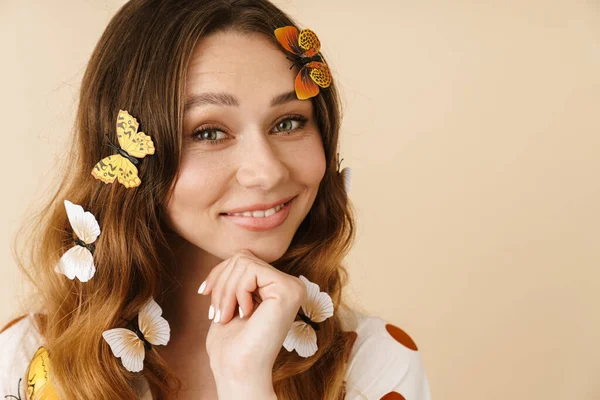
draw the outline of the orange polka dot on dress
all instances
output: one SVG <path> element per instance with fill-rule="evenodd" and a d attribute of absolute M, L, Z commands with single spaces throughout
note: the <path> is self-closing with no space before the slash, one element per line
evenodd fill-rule
<path fill-rule="evenodd" d="M 431 400 L 429 382 L 416 343 L 404 330 L 376 316 L 371 316 L 355 310 L 345 311 L 343 319 L 351 348 L 346 373 L 346 391 L 345 400 Z"/>

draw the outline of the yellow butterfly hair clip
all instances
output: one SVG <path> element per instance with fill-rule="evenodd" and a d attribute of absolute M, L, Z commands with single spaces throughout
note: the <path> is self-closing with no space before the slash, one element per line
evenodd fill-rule
<path fill-rule="evenodd" d="M 17 395 L 8 394 L 3 397 L 7 399 L 11 398 L 16 400 L 57 400 L 59 399 L 54 388 L 51 383 L 51 377 L 50 362 L 47 351 L 42 345 L 35 353 L 27 369 L 26 397 L 23 399 L 21 397 L 22 378 L 19 379 L 17 390 Z"/>
<path fill-rule="evenodd" d="M 125 110 L 119 110 L 116 126 L 117 135 L 120 148 L 109 142 L 108 146 L 112 148 L 118 152 L 99 161 L 94 167 L 91 173 L 95 178 L 100 180 L 105 183 L 113 183 L 116 179 L 127 188 L 138 187 L 141 183 L 136 166 L 141 158 L 154 154 L 155 150 L 154 144 L 151 138 L 143 132 L 138 132 L 138 121 Z"/>

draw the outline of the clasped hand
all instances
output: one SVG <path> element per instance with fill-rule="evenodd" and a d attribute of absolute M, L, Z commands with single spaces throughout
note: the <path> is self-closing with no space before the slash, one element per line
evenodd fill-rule
<path fill-rule="evenodd" d="M 220 393 L 230 391 L 223 386 L 243 388 L 258 393 L 265 393 L 272 390 L 272 369 L 277 356 L 302 304 L 306 299 L 307 293 L 305 284 L 297 277 L 284 273 L 258 258 L 249 250 L 244 249 L 218 264 L 212 269 L 203 285 L 202 295 L 210 295 L 212 305 L 216 311 L 206 341 L 206 347 L 210 360 L 210 365 Z M 242 318 L 239 317 L 237 304 L 242 313 Z"/>

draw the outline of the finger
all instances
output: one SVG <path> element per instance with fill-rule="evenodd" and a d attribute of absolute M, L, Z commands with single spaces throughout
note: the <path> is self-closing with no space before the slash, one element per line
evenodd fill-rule
<path fill-rule="evenodd" d="M 247 256 L 237 253 L 232 257 L 223 270 L 217 278 L 213 288 L 211 304 L 215 307 L 215 318 L 212 322 L 219 322 L 222 320 L 223 312 L 223 308 L 224 294 L 226 286 L 231 274 L 232 270 L 236 263 L 240 262 L 240 259 Z"/>
<path fill-rule="evenodd" d="M 211 304 L 208 311 L 208 318 L 212 320 L 216 317 L 216 309 L 214 305 L 214 288 L 220 276 L 227 267 L 227 265 L 233 260 L 230 258 L 224 260 L 212 269 L 204 283 L 202 285 L 207 286 L 202 294 L 211 295 Z"/>
<path fill-rule="evenodd" d="M 283 297 L 293 292 L 285 293 L 281 296 L 274 295 L 278 290 L 275 283 L 278 281 L 278 271 L 267 264 L 260 262 L 256 262 L 256 259 L 251 258 L 245 269 L 243 274 L 240 278 L 237 286 L 236 297 L 241 308 L 245 318 L 250 318 L 261 303 L 266 299 L 273 297 Z"/>
<path fill-rule="evenodd" d="M 214 277 L 212 281 L 212 287 L 210 295 L 211 297 L 211 307 L 213 307 L 214 315 L 213 322 L 218 322 L 221 316 L 220 305 L 220 301 L 222 294 L 224 283 L 231 271 L 231 264 L 235 261 L 235 257 L 230 257 L 225 265 L 219 273 L 219 275 Z"/>
<path fill-rule="evenodd" d="M 224 281 L 219 283 L 223 285 L 219 300 L 218 301 L 220 313 L 220 318 L 217 322 L 225 324 L 231 320 L 234 316 L 236 311 L 236 307 L 238 303 L 237 298 L 237 288 L 248 263 L 248 258 L 240 257 L 228 267 L 229 273 L 227 277 Z M 221 276 L 227 275 L 225 270 Z"/>
<path fill-rule="evenodd" d="M 205 284 L 205 287 L 201 294 L 203 295 L 207 295 L 211 294 L 212 290 L 213 290 L 218 277 L 227 266 L 231 259 L 232 258 L 227 258 L 212 268 L 210 272 L 201 286 Z"/>
<path fill-rule="evenodd" d="M 241 318 L 249 318 L 258 305 L 262 303 L 261 295 L 257 291 L 256 278 L 251 269 L 245 268 L 244 273 L 240 279 L 241 284 L 237 285 L 235 296 L 239 307 L 238 312 Z M 253 252 L 248 249 L 242 248 L 239 252 L 248 256 L 250 263 L 254 262 L 258 266 L 265 265 L 260 263 L 262 262 Z M 254 283 L 248 286 L 247 279 Z"/>
<path fill-rule="evenodd" d="M 247 249 L 242 249 L 230 257 L 225 259 L 215 266 L 212 269 L 205 280 L 201 285 L 199 289 L 198 293 L 205 295 L 209 295 L 214 288 L 217 278 L 233 259 L 240 256 L 240 253 L 244 253 L 250 256 L 255 257 L 251 251 Z M 204 284 L 204 288 L 201 293 L 200 290 Z"/>
<path fill-rule="evenodd" d="M 256 293 L 257 285 L 256 273 L 253 271 L 254 265 L 250 264 L 245 269 L 239 280 L 236 291 L 236 298 L 242 313 L 243 317 L 248 318 L 252 315 L 255 308 L 255 301 L 257 307 L 262 301 L 260 294 Z"/>

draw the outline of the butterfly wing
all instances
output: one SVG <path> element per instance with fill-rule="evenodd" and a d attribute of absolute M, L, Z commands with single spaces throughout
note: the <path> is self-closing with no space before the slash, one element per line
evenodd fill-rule
<path fill-rule="evenodd" d="M 134 164 L 126 158 L 118 154 L 106 157 L 96 164 L 92 171 L 92 175 L 105 183 L 114 183 L 115 178 L 127 188 L 136 187 L 140 185 L 141 181 L 138 175 L 138 171 Z"/>
<path fill-rule="evenodd" d="M 306 67 L 310 70 L 309 74 L 312 81 L 318 85 L 323 88 L 329 87 L 332 81 L 332 76 L 330 71 L 328 67 L 325 63 L 321 62 L 314 61 L 307 64 Z"/>
<path fill-rule="evenodd" d="M 309 68 L 307 66 L 303 66 L 298 73 L 295 80 L 295 88 L 296 94 L 298 99 L 302 100 L 310 98 L 316 96 L 319 92 L 319 86 L 314 82 L 310 76 Z"/>
<path fill-rule="evenodd" d="M 70 224 L 73 230 L 80 239 L 87 244 L 93 243 L 96 240 L 100 233 L 99 225 L 94 215 L 88 211 L 84 213 L 84 209 L 79 205 L 74 204 L 68 200 L 64 200 L 64 204 Z"/>
<path fill-rule="evenodd" d="M 140 311 L 138 317 L 138 322 L 140 329 L 146 340 L 154 345 L 166 345 L 170 338 L 170 327 L 167 320 L 161 316 L 162 310 L 153 298 L 151 298 Z"/>
<path fill-rule="evenodd" d="M 102 159 L 95 165 L 91 173 L 95 178 L 100 180 L 105 183 L 113 183 L 117 177 L 118 169 L 121 164 L 123 157 L 117 153 L 116 155 L 112 155 Z"/>
<path fill-rule="evenodd" d="M 312 30 L 308 29 L 303 29 L 299 34 L 297 38 L 297 42 L 303 53 L 302 55 L 305 57 L 311 57 L 318 53 L 321 47 L 320 42 L 316 34 Z"/>
<path fill-rule="evenodd" d="M 313 356 L 317 350 L 317 337 L 313 327 L 303 321 L 294 321 L 282 345 L 290 352 L 295 349 L 300 356 L 305 357 Z"/>
<path fill-rule="evenodd" d="M 350 167 L 346 167 L 342 169 L 341 174 L 344 184 L 345 189 L 348 194 L 350 193 L 351 185 L 351 180 L 352 174 L 351 169 Z"/>
<path fill-rule="evenodd" d="M 275 29 L 274 33 L 277 40 L 287 51 L 298 56 L 302 56 L 303 52 L 299 45 L 299 33 L 297 28 L 293 26 L 287 26 Z"/>
<path fill-rule="evenodd" d="M 320 287 L 316 284 L 310 281 L 302 275 L 300 275 L 300 279 L 304 282 L 307 288 L 307 297 L 305 302 L 302 307 L 304 313 L 312 322 L 321 322 L 333 315 L 333 309 L 334 309 L 332 300 L 328 293 L 320 291 Z"/>
<path fill-rule="evenodd" d="M 141 180 L 138 175 L 138 171 L 134 164 L 125 157 L 121 157 L 121 162 L 118 168 L 117 175 L 118 181 L 122 184 L 127 188 L 137 187 L 141 184 Z"/>
<path fill-rule="evenodd" d="M 89 250 L 82 246 L 76 245 L 63 254 L 63 255 L 55 267 L 55 271 L 65 275 L 72 280 L 76 277 L 82 282 L 86 282 L 94 276 L 96 270 L 94 264 L 93 256 Z"/>
<path fill-rule="evenodd" d="M 155 150 L 154 144 L 151 138 L 143 132 L 138 132 L 139 125 L 136 119 L 124 110 L 119 110 L 116 127 L 117 134 L 120 147 L 130 155 L 137 158 L 143 158 L 147 155 L 154 154 Z"/>
<path fill-rule="evenodd" d="M 145 351 L 143 343 L 132 330 L 124 328 L 113 328 L 103 332 L 102 335 L 110 347 L 115 357 L 120 358 L 124 367 L 131 372 L 140 372 L 143 368 L 143 362 L 145 355 Z"/>
<path fill-rule="evenodd" d="M 27 369 L 27 385 L 26 400 L 58 400 L 58 397 L 51 383 L 50 372 L 50 363 L 48 353 L 44 347 L 39 347 L 35 353 Z"/>

